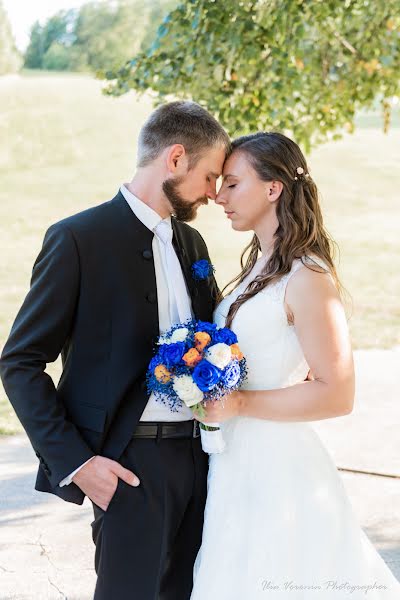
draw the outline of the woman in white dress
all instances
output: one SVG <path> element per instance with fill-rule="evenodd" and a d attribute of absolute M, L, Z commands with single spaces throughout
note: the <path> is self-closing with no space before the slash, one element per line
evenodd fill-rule
<path fill-rule="evenodd" d="M 236 231 L 254 231 L 253 239 L 242 256 L 242 273 L 232 282 L 237 286 L 216 306 L 215 323 L 230 327 L 238 336 L 240 346 L 247 359 L 249 376 L 241 390 L 226 397 L 224 403 L 208 403 L 206 422 L 220 422 L 227 448 L 222 454 L 211 455 L 202 545 L 194 566 L 194 586 L 190 600 L 285 600 L 340 599 L 400 600 L 400 585 L 362 530 L 355 517 L 336 467 L 311 425 L 312 421 L 344 415 L 352 411 L 354 396 L 354 369 L 346 319 L 339 292 L 340 288 L 332 258 L 332 243 L 324 228 L 316 187 L 300 149 L 293 141 L 278 133 L 259 133 L 237 139 L 224 168 L 224 180 L 216 201 L 223 208 Z M 249 254 L 245 265 L 243 259 L 248 249 Z"/>

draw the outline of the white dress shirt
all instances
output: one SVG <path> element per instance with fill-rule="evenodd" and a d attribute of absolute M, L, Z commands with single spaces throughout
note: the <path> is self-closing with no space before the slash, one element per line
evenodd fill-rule
<path fill-rule="evenodd" d="M 167 264 L 172 265 L 166 253 L 172 249 L 167 249 L 156 232 L 152 241 L 152 248 L 156 278 L 159 324 L 159 330 L 161 335 L 176 323 L 194 317 L 190 298 L 181 268 L 175 252 L 176 261 L 173 265 L 174 273 L 168 273 Z M 193 415 L 190 409 L 184 405 L 177 412 L 173 412 L 161 402 L 156 400 L 152 392 L 139 421 L 183 421 L 193 419 Z M 163 220 L 160 215 L 130 192 L 126 186 L 122 184 L 120 191 L 136 216 L 149 230 L 153 231 L 162 222 L 171 229 L 172 225 L 170 216 Z M 95 457 L 91 457 L 58 484 L 62 486 L 70 484 L 74 475 L 88 462 Z M 174 281 L 173 285 L 168 285 L 168 281 Z M 175 299 L 179 295 L 179 304 Z"/>

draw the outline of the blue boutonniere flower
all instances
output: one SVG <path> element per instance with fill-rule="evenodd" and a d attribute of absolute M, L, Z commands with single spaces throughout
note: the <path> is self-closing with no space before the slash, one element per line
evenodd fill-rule
<path fill-rule="evenodd" d="M 206 259 L 202 259 L 197 261 L 192 264 L 192 275 L 195 280 L 203 280 L 214 273 L 215 269 L 213 265 Z"/>

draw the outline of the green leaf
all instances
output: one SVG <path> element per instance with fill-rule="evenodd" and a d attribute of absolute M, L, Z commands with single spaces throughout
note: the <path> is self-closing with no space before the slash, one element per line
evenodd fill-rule
<path fill-rule="evenodd" d="M 343 127 L 351 131 L 356 110 L 372 105 L 377 98 L 400 96 L 400 3 L 396 0 L 379 3 L 361 0 L 271 0 L 264 2 L 226 0 L 222 3 L 209 0 L 186 0 L 170 13 L 147 51 L 137 54 L 130 69 L 117 72 L 107 93 L 120 94 L 125 87 L 141 92 L 151 90 L 157 103 L 173 96 L 194 99 L 214 113 L 231 135 L 270 128 L 279 129 L 295 137 L 297 142 L 309 148 L 335 135 L 340 135 Z M 390 118 L 387 108 L 383 116 L 384 128 L 389 126 Z"/>

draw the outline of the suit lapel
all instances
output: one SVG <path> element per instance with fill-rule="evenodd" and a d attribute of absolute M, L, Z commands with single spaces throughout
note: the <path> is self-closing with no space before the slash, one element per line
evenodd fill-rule
<path fill-rule="evenodd" d="M 178 257 L 191 299 L 194 315 L 196 319 L 207 321 L 211 321 L 213 312 L 212 307 L 212 292 L 210 286 L 209 280 L 197 281 L 193 278 L 192 271 L 192 263 L 200 259 L 205 258 L 203 246 L 200 249 L 196 243 L 196 239 L 193 234 L 187 235 L 188 229 L 181 224 L 174 218 L 172 218 L 172 225 L 174 233 L 173 242 L 174 248 Z"/>
<path fill-rule="evenodd" d="M 121 219 L 122 217 L 123 227 L 127 235 L 137 244 L 138 240 L 143 243 L 149 244 L 151 245 L 154 233 L 145 226 L 135 214 L 120 191 L 118 194 L 111 200 L 111 204 L 115 205 L 118 209 Z"/>
<path fill-rule="evenodd" d="M 192 275 L 191 266 L 191 251 L 186 236 L 183 235 L 182 229 L 180 223 L 172 216 L 173 239 L 172 242 L 179 261 L 191 300 L 194 315 L 196 319 L 200 319 L 198 296 L 198 289 Z"/>
<path fill-rule="evenodd" d="M 172 243 L 179 260 L 182 270 L 189 292 L 191 293 L 193 289 L 193 279 L 191 275 L 191 269 L 189 261 L 190 250 L 187 245 L 185 239 L 183 235 L 181 235 L 180 226 L 176 219 L 172 216 L 171 223 L 172 223 L 173 235 Z"/>

